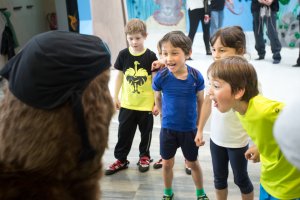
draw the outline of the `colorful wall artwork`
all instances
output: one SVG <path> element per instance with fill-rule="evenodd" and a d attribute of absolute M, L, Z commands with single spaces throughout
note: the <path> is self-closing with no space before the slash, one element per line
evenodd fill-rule
<path fill-rule="evenodd" d="M 280 0 L 280 10 L 278 13 L 278 21 L 277 25 L 279 34 L 279 38 L 281 42 L 282 46 L 294 48 L 299 46 L 300 42 L 299 23 L 299 19 L 298 19 L 300 11 L 300 6 L 298 0 Z"/>
<path fill-rule="evenodd" d="M 186 31 L 186 15 L 185 0 L 146 0 L 148 1 L 142 0 L 127 0 L 127 6 L 128 18 L 130 19 L 134 18 L 138 18 L 146 22 L 147 26 L 150 31 L 153 30 L 157 31 L 160 30 L 164 31 L 167 30 L 179 30 Z"/>

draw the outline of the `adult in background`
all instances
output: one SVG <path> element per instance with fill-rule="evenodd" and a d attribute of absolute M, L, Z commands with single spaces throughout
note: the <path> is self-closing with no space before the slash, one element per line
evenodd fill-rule
<path fill-rule="evenodd" d="M 214 35 L 214 34 L 217 30 L 223 26 L 224 16 L 224 12 L 225 0 L 211 0 L 210 10 L 211 10 L 210 30 L 210 35 Z M 233 6 L 233 0 L 226 0 L 227 2 Z"/>
<path fill-rule="evenodd" d="M 263 60 L 265 57 L 266 52 L 265 49 L 264 28 L 264 24 L 266 24 L 267 30 L 267 35 L 270 41 L 272 53 L 273 53 L 273 64 L 277 64 L 280 63 L 281 59 L 280 50 L 281 52 L 281 44 L 278 37 L 278 33 L 276 27 L 276 13 L 278 12 L 279 8 L 279 1 L 277 0 L 252 0 L 251 6 L 251 10 L 253 17 L 253 30 L 255 38 L 255 48 L 257 51 L 259 57 L 255 60 Z"/>
<path fill-rule="evenodd" d="M 203 38 L 206 50 L 206 55 L 212 55 L 210 48 L 209 40 L 210 38 L 210 25 L 209 14 L 208 0 L 187 0 L 186 3 L 188 11 L 189 21 L 189 26 L 190 28 L 188 36 L 192 41 L 193 43 L 195 35 L 197 31 L 200 20 L 201 21 L 203 32 Z"/>

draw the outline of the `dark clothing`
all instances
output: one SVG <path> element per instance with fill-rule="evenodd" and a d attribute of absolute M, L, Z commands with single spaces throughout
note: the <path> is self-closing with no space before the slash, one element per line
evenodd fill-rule
<path fill-rule="evenodd" d="M 139 63 L 137 66 L 137 70 L 141 69 L 145 69 L 148 72 L 149 76 L 152 72 L 151 71 L 151 65 L 153 61 L 157 60 L 156 54 L 154 52 L 149 49 L 148 49 L 141 55 L 137 56 L 133 56 L 130 52 L 128 48 L 124 48 L 126 49 L 121 50 L 116 61 L 114 65 L 115 69 L 123 71 L 124 75 L 126 71 L 126 70 L 134 67 L 134 62 L 138 61 Z"/>
<path fill-rule="evenodd" d="M 2 35 L 1 48 L 1 54 L 3 55 L 7 55 L 9 61 L 14 55 L 15 56 L 14 42 L 13 38 L 13 34 L 9 26 L 5 26 L 5 28 Z"/>
<path fill-rule="evenodd" d="M 19 53 L 8 62 L 1 71 L 0 74 L 9 81 L 9 89 L 18 99 L 31 106 L 36 108 L 49 110 L 57 107 L 65 103 L 78 93 L 82 93 L 87 85 L 99 74 L 110 67 L 110 53 L 105 43 L 99 38 L 95 36 L 82 35 L 77 33 L 73 33 L 61 31 L 50 31 L 38 35 L 32 38 Z"/>
<path fill-rule="evenodd" d="M 181 147 L 183 155 L 185 159 L 192 162 L 197 160 L 199 147 L 195 145 L 194 139 L 197 133 L 197 129 L 189 131 L 184 132 L 180 131 L 177 131 L 165 128 L 161 128 L 160 135 L 160 153 L 163 159 L 166 160 L 173 158 L 176 154 L 177 148 Z"/>
<path fill-rule="evenodd" d="M 210 142 L 210 147 L 212 158 L 214 176 L 214 180 L 215 188 L 219 190 L 224 189 L 228 187 L 227 178 L 228 180 L 228 169 L 229 161 L 233 172 L 234 179 L 234 183 L 239 187 L 242 194 L 247 194 L 253 191 L 253 186 L 250 179 L 248 175 L 247 168 L 248 161 L 245 159 L 241 160 L 240 158 L 244 157 L 244 155 L 248 148 L 248 145 L 242 148 L 228 148 L 216 145 L 211 139 Z"/>
<path fill-rule="evenodd" d="M 271 11 L 271 17 L 265 17 L 261 18 L 259 12 L 254 12 L 253 15 L 253 30 L 255 38 L 255 48 L 257 51 L 259 56 L 261 57 L 265 57 L 266 51 L 265 52 L 265 47 L 264 30 L 263 25 L 266 24 L 267 28 L 267 35 L 270 41 L 271 49 L 271 50 L 273 54 L 272 58 L 275 60 L 281 60 L 281 57 L 280 52 L 282 47 L 278 37 L 278 33 L 276 27 L 276 12 Z"/>
<path fill-rule="evenodd" d="M 251 9 L 252 14 L 254 12 L 259 12 L 261 7 L 266 6 L 266 5 L 259 3 L 258 0 L 252 0 Z M 272 4 L 270 6 L 271 10 L 277 12 L 279 11 L 279 0 L 274 0 Z"/>
<path fill-rule="evenodd" d="M 255 38 L 255 48 L 257 51 L 260 58 L 264 58 L 266 53 L 265 49 L 264 28 L 264 24 L 266 24 L 267 30 L 267 35 L 270 41 L 271 46 L 271 50 L 273 54 L 273 59 L 281 61 L 281 57 L 280 52 L 282 47 L 278 37 L 278 34 L 276 26 L 276 18 L 277 12 L 279 8 L 278 0 L 274 0 L 270 7 L 263 5 L 265 4 L 259 4 L 257 0 L 253 0 L 251 5 L 251 9 L 253 17 L 253 30 Z M 267 9 L 267 13 L 262 16 L 261 11 L 263 7 Z M 272 10 L 268 12 L 268 9 Z"/>
<path fill-rule="evenodd" d="M 153 117 L 152 112 L 146 111 L 142 111 L 132 110 L 124 108 L 121 108 L 119 114 L 118 121 L 119 119 L 118 137 L 118 141 L 115 147 L 114 154 L 115 158 L 123 162 L 125 162 L 129 153 L 131 149 L 137 126 L 138 126 L 141 134 L 141 141 L 139 147 L 140 157 L 144 156 L 148 156 L 150 159 L 150 146 L 152 137 L 153 121 Z"/>
<path fill-rule="evenodd" d="M 225 0 L 212 0 L 210 5 L 211 11 L 220 11 L 224 9 L 225 4 Z"/>
<path fill-rule="evenodd" d="M 194 38 L 198 28 L 199 22 L 201 21 L 203 32 L 203 38 L 206 50 L 206 51 L 210 51 L 210 46 L 209 42 L 210 36 L 210 22 L 208 23 L 204 23 L 204 18 L 205 14 L 208 14 L 205 12 L 205 8 L 198 8 L 196 9 L 190 10 L 189 8 L 188 12 L 189 18 L 190 28 L 188 36 L 192 41 L 193 43 Z"/>
<path fill-rule="evenodd" d="M 78 7 L 78 3 L 77 0 L 66 0 L 66 4 L 67 10 L 68 21 L 69 31 L 74 32 L 80 33 L 80 19 Z"/>

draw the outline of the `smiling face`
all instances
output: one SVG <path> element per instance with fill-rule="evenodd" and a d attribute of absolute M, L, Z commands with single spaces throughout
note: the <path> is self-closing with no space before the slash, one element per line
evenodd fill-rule
<path fill-rule="evenodd" d="M 238 55 L 238 54 L 235 48 L 228 47 L 224 47 L 224 46 L 221 42 L 220 37 L 218 37 L 215 42 L 212 46 L 212 55 L 215 61 L 216 60 L 220 59 L 230 56 Z"/>
<path fill-rule="evenodd" d="M 146 36 L 143 36 L 142 33 L 135 33 L 131 34 L 127 34 L 126 37 L 129 45 L 131 49 L 134 53 L 139 53 L 143 51 L 144 49 L 144 42 L 146 38 Z"/>
<path fill-rule="evenodd" d="M 185 65 L 185 61 L 190 57 L 191 53 L 191 51 L 187 56 L 185 53 L 181 48 L 173 46 L 170 41 L 165 41 L 167 42 L 162 43 L 162 55 L 165 63 L 169 70 L 174 74 L 180 74 L 185 71 L 186 66 Z"/>

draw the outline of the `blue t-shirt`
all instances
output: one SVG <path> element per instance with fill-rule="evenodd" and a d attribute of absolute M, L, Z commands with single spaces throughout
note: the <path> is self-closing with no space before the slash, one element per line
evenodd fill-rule
<path fill-rule="evenodd" d="M 188 72 L 188 76 L 186 80 L 182 80 L 178 79 L 166 68 L 159 71 L 154 78 L 152 85 L 152 88 L 156 91 L 160 91 L 163 93 L 162 98 L 162 128 L 171 129 L 177 131 L 182 131 L 182 132 L 194 130 L 197 128 L 197 92 L 204 89 L 204 80 L 202 74 L 197 70 L 187 65 Z"/>

